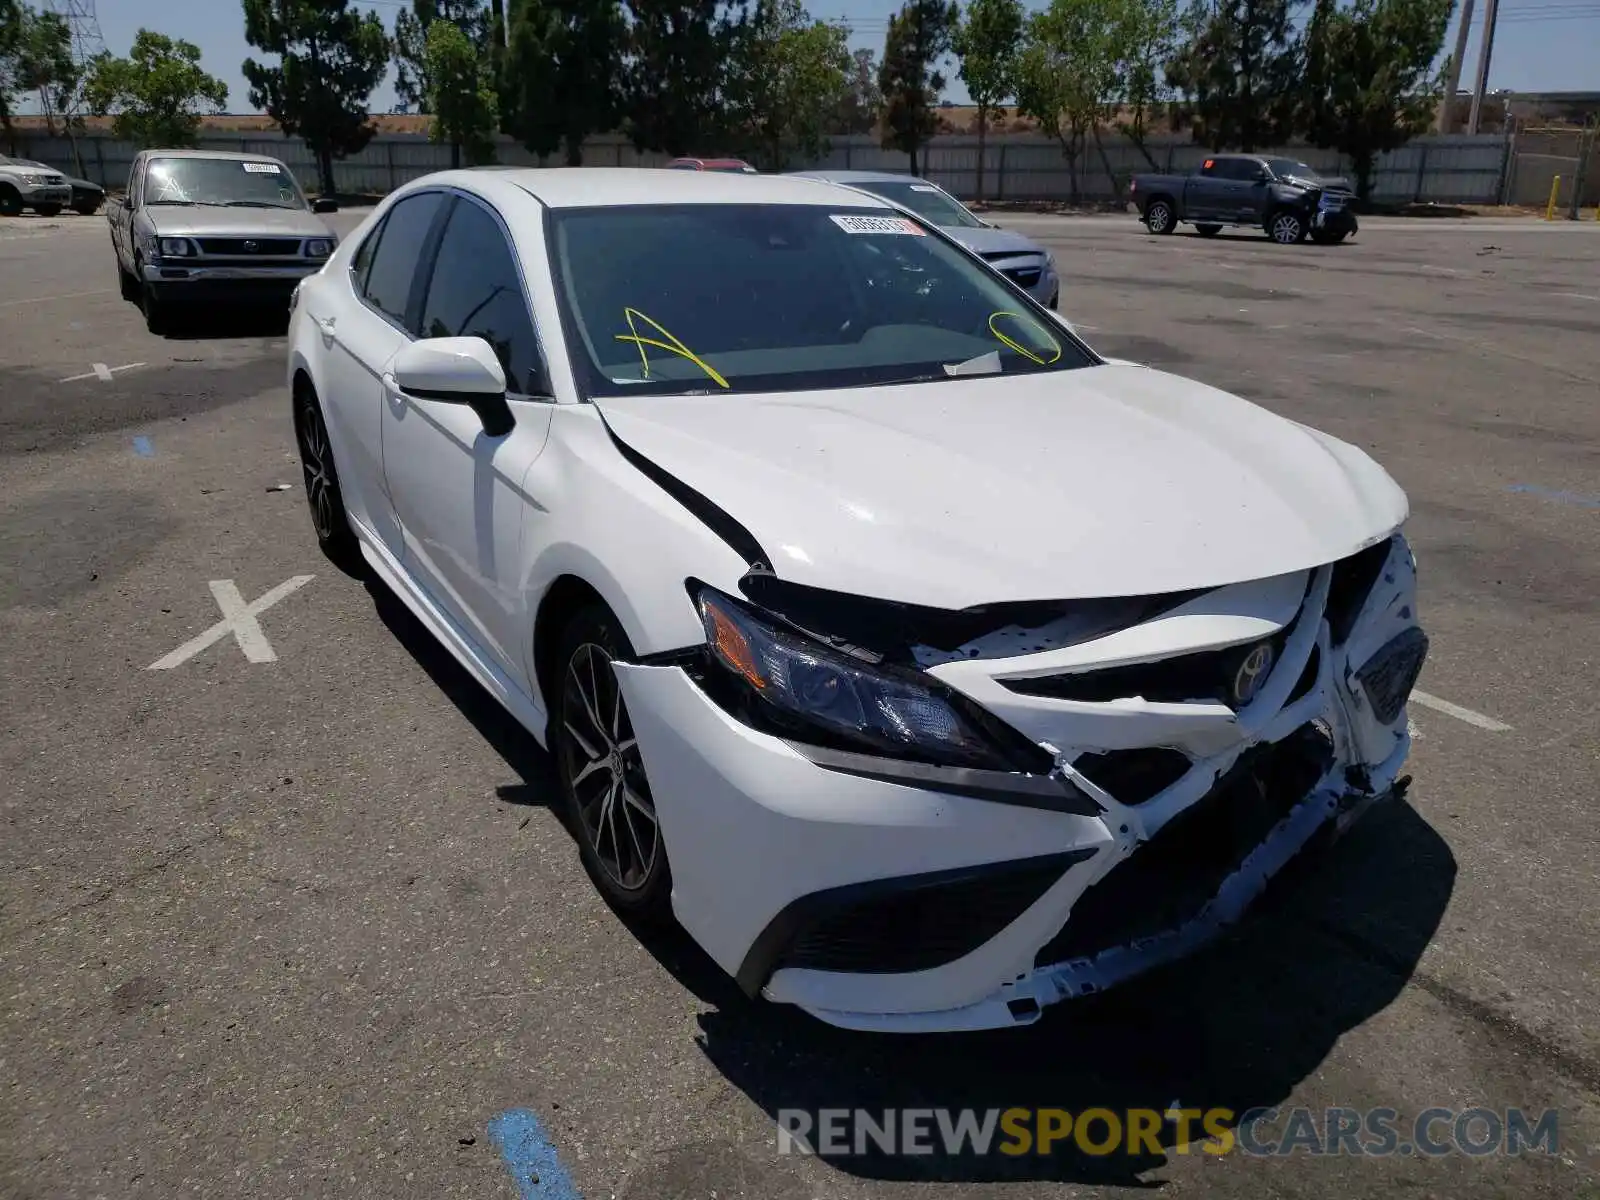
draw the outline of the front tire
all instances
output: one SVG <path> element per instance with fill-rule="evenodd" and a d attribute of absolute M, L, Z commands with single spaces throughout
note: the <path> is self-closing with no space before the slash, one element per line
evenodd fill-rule
<path fill-rule="evenodd" d="M 23 212 L 24 206 L 19 192 L 9 184 L 0 185 L 0 216 L 18 216 Z"/>
<path fill-rule="evenodd" d="M 1219 233 L 1222 227 L 1220 224 L 1204 223 L 1206 224 L 1196 224 L 1195 229 L 1198 234 L 1203 237 L 1214 237 Z"/>
<path fill-rule="evenodd" d="M 633 658 L 632 648 L 612 613 L 596 604 L 575 616 L 561 635 L 556 658 L 559 676 L 551 681 L 554 697 L 551 748 L 556 757 L 564 803 L 587 873 L 607 902 L 622 914 L 656 924 L 670 920 L 671 879 L 665 843 L 629 714 L 612 663 Z"/>
<path fill-rule="evenodd" d="M 40 217 L 47 218 L 52 218 L 60 215 L 63 206 L 59 204 L 44 204 L 35 206 L 35 211 Z"/>
<path fill-rule="evenodd" d="M 140 299 L 140 291 L 137 279 L 123 267 L 119 259 L 117 263 L 117 270 L 120 294 L 123 301 L 136 302 Z"/>
<path fill-rule="evenodd" d="M 327 558 L 347 574 L 358 575 L 363 561 L 355 535 L 348 521 L 326 425 L 315 392 L 307 385 L 298 389 L 295 406 L 295 427 L 306 489 L 307 501 L 320 548 Z"/>
<path fill-rule="evenodd" d="M 1341 243 L 1347 236 L 1345 232 L 1333 232 L 1325 230 L 1313 230 L 1310 235 L 1313 242 L 1319 245 L 1329 246 Z"/>
<path fill-rule="evenodd" d="M 1145 223 L 1149 232 L 1156 235 L 1167 235 L 1173 232 L 1177 222 L 1175 209 L 1168 201 L 1159 199 L 1152 202 L 1146 210 Z"/>
<path fill-rule="evenodd" d="M 1300 214 L 1291 209 L 1281 209 L 1270 215 L 1266 222 L 1266 232 L 1273 241 L 1281 245 L 1290 245 L 1297 244 L 1306 238 L 1307 229 L 1305 220 Z"/>

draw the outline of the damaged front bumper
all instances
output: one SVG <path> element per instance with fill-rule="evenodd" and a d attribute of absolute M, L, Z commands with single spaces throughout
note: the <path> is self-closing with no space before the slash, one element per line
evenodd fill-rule
<path fill-rule="evenodd" d="M 1050 1003 L 1102 990 L 1192 952 L 1240 916 L 1279 871 L 1314 840 L 1338 834 L 1371 805 L 1405 790 L 1399 774 L 1410 747 L 1404 705 L 1427 645 L 1416 622 L 1414 562 L 1402 538 L 1364 552 L 1365 590 L 1352 600 L 1336 566 L 1214 591 L 1130 631 L 1013 658 L 960 655 L 929 670 L 1056 754 L 1057 769 L 1049 778 L 907 766 L 808 747 L 753 729 L 716 704 L 681 665 L 617 665 L 673 865 L 675 913 L 684 927 L 750 994 L 793 1004 L 839 1027 L 902 1032 L 968 1030 L 1031 1024 Z M 1112 686 L 1153 663 L 1187 664 L 1254 645 L 1278 655 L 1262 686 L 1236 705 L 1132 696 L 1073 699 L 1086 687 Z M 1176 756 L 1177 769 L 1152 780 L 1149 755 Z"/>

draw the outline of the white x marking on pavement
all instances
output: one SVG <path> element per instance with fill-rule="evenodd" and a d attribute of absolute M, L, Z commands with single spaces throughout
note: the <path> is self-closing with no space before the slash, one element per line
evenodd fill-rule
<path fill-rule="evenodd" d="M 314 575 L 299 575 L 281 583 L 247 605 L 233 580 L 212 580 L 209 587 L 223 616 L 222 620 L 149 666 L 149 671 L 174 669 L 230 633 L 249 662 L 260 663 L 276 661 L 277 656 L 255 617 L 311 581 Z"/>

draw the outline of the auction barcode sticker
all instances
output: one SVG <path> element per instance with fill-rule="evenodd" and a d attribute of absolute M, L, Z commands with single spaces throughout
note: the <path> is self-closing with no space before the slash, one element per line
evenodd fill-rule
<path fill-rule="evenodd" d="M 279 174 L 281 169 L 275 164 L 251 162 L 245 162 L 241 164 L 244 171 L 248 173 Z"/>
<path fill-rule="evenodd" d="M 856 234 L 881 234 L 925 236 L 923 229 L 910 219 L 891 217 L 873 217 L 838 214 L 830 214 L 830 220 L 847 233 Z"/>

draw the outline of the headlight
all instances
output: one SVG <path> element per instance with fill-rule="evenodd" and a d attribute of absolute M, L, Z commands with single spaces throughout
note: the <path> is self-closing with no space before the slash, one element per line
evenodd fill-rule
<path fill-rule="evenodd" d="M 867 664 L 804 636 L 761 621 L 748 608 L 711 589 L 702 588 L 696 600 L 706 633 L 711 665 L 726 695 L 730 689 L 757 723 L 799 740 L 944 765 L 1014 771 L 974 720 L 958 709 L 960 701 L 935 681 L 917 672 Z"/>
<path fill-rule="evenodd" d="M 26 174 L 22 176 L 24 181 L 31 185 L 37 186 L 49 184 L 52 181 L 50 176 L 38 174 Z"/>
<path fill-rule="evenodd" d="M 175 257 L 188 256 L 192 254 L 192 250 L 188 240 L 181 238 L 160 238 L 159 243 L 159 251 L 162 257 Z"/>
<path fill-rule="evenodd" d="M 305 242 L 305 253 L 308 257 L 319 258 L 326 258 L 332 253 L 333 243 L 327 239 L 312 239 Z"/>

